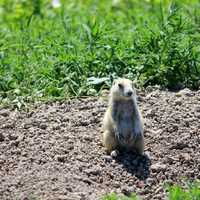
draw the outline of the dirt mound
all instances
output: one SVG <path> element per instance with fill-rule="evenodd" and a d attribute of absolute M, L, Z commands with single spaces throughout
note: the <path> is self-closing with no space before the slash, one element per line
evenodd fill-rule
<path fill-rule="evenodd" d="M 200 178 L 199 172 L 200 168 L 200 91 L 193 92 L 186 89 L 177 93 L 168 92 L 156 90 L 143 92 L 138 93 L 139 104 L 145 119 L 145 150 L 146 154 L 142 157 L 125 153 L 121 154 L 116 160 L 105 154 L 104 149 L 101 144 L 101 122 L 107 103 L 99 100 L 90 98 L 86 99 L 70 101 L 63 103 L 44 104 L 28 112 L 22 112 L 5 109 L 0 109 L 0 199 L 35 199 L 54 200 L 58 199 L 75 200 L 93 200 L 97 199 L 104 194 L 112 191 L 126 193 L 135 192 L 144 199 L 162 199 L 165 194 L 164 189 L 164 183 L 179 182 L 185 178 L 193 179 Z"/>

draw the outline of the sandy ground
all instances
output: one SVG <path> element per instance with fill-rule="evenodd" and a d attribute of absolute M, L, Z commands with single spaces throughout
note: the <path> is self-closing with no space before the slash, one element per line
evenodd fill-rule
<path fill-rule="evenodd" d="M 118 158 L 114 159 L 105 154 L 105 150 L 102 146 L 101 141 L 101 122 L 108 102 L 93 98 L 52 103 L 36 106 L 27 112 L 8 109 L 0 109 L 0 199 L 4 200 L 9 199 L 15 199 L 26 200 L 30 199 L 55 200 L 94 200 L 99 199 L 106 193 L 114 191 L 128 195 L 132 192 L 136 192 L 142 199 L 164 199 L 165 193 L 165 184 L 180 183 L 185 179 L 194 180 L 200 177 L 200 91 L 195 92 L 185 89 L 177 93 L 173 92 L 162 91 L 154 89 L 154 90 L 138 92 L 138 101 L 145 120 L 145 155 L 141 157 L 136 155 L 125 153 L 120 154 Z"/>

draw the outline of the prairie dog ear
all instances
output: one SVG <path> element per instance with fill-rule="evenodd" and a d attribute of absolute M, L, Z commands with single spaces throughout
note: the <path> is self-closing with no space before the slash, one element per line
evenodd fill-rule
<path fill-rule="evenodd" d="M 115 85 L 117 81 L 117 79 L 114 79 L 112 83 L 112 85 Z"/>

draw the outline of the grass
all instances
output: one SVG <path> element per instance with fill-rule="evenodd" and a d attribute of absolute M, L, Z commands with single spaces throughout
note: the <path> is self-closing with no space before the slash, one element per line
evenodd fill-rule
<path fill-rule="evenodd" d="M 169 200 L 183 200 L 181 199 L 188 200 L 199 200 L 200 198 L 200 185 L 196 183 L 191 183 L 193 184 L 189 184 L 187 190 L 185 190 L 178 185 L 173 186 L 169 187 Z"/>
<path fill-rule="evenodd" d="M 200 84 L 200 4 L 198 0 L 170 1 L 147 1 L 127 0 L 123 1 L 91 0 L 62 0 L 62 7 L 53 10 L 49 1 L 36 0 L 32 1 L 6 0 L 0 0 L 0 102 L 17 104 L 19 108 L 26 103 L 41 99 L 47 100 L 54 99 L 60 99 L 74 96 L 89 95 L 98 95 L 102 88 L 108 88 L 114 78 L 123 76 L 136 81 L 139 86 L 156 85 L 173 89 L 188 87 L 196 90 Z"/>
<path fill-rule="evenodd" d="M 185 189 L 184 190 L 181 186 L 177 185 L 168 186 L 167 188 L 168 192 L 168 196 L 167 199 L 170 200 L 200 200 L 200 186 L 198 182 L 192 182 L 194 183 L 189 183 Z M 134 194 L 130 197 L 123 196 L 119 196 L 114 193 L 107 195 L 101 199 L 104 200 L 138 200 L 141 199 L 135 196 L 137 195 Z"/>
<path fill-rule="evenodd" d="M 122 195 L 120 197 L 114 193 L 110 193 L 112 194 L 107 195 L 101 199 L 104 200 L 138 200 L 138 199 L 134 193 L 131 197 L 129 197 Z"/>

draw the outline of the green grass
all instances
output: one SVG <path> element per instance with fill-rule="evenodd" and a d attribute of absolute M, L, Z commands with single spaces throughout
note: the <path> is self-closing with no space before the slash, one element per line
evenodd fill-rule
<path fill-rule="evenodd" d="M 138 200 L 138 199 L 134 193 L 131 197 L 129 197 L 122 195 L 120 197 L 114 193 L 110 193 L 112 194 L 107 195 L 101 199 L 104 200 Z"/>
<path fill-rule="evenodd" d="M 196 183 L 191 183 L 193 184 L 189 184 L 187 189 L 185 189 L 185 190 L 178 185 L 173 186 L 169 187 L 169 200 L 184 200 L 182 199 L 187 200 L 200 200 L 200 185 Z"/>
<path fill-rule="evenodd" d="M 6 0 L 0 0 L 0 101 L 4 103 L 14 103 L 20 106 L 27 102 L 31 102 L 40 99 L 50 100 L 51 99 L 85 95 L 97 95 L 103 87 L 109 87 L 114 78 L 123 76 L 134 80 L 141 86 L 153 85 L 157 84 L 163 87 L 172 88 L 188 87 L 196 89 L 200 86 L 200 4 L 198 0 L 170 1 L 166 0 L 161 2 L 157 0 L 151 1 L 124 0 L 114 5 L 112 0 L 75 0 L 67 0 L 62 2 L 62 7 L 57 9 L 52 8 L 49 1 L 36 0 L 32 1 Z"/>
<path fill-rule="evenodd" d="M 198 182 L 196 182 L 188 184 L 186 188 L 184 190 L 181 186 L 177 185 L 169 186 L 167 188 L 168 193 L 167 198 L 169 200 L 200 200 L 200 186 Z M 136 197 L 135 193 L 134 195 L 130 197 L 123 196 L 119 196 L 114 193 L 107 195 L 101 199 L 104 200 L 138 200 L 141 198 Z"/>

